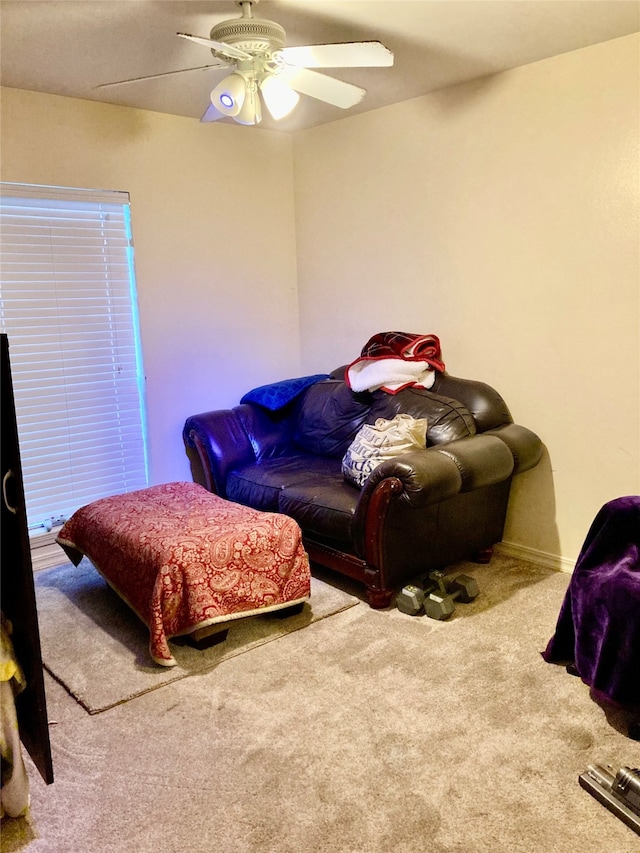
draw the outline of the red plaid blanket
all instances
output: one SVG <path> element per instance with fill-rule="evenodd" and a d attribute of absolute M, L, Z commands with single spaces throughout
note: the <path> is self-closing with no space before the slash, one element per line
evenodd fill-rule
<path fill-rule="evenodd" d="M 439 338 L 433 334 L 423 335 L 396 331 L 376 333 L 363 347 L 360 358 L 356 361 L 389 358 L 399 358 L 412 361 L 426 361 L 435 369 L 441 372 L 445 371 L 445 365 L 441 359 L 441 350 Z"/>
<path fill-rule="evenodd" d="M 396 331 L 376 333 L 362 349 L 360 357 L 347 366 L 345 373 L 345 381 L 354 391 L 373 390 L 380 388 L 389 393 L 394 394 L 406 387 L 412 386 L 429 389 L 433 384 L 435 377 L 434 371 L 445 372 L 445 365 L 441 357 L 440 341 L 434 334 L 422 335 Z"/>

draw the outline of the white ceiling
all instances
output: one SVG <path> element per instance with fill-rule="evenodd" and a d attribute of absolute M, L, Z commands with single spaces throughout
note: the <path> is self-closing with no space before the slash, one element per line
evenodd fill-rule
<path fill-rule="evenodd" d="M 461 82 L 640 31 L 640 0 L 261 0 L 253 16 L 274 20 L 287 30 L 287 46 L 378 39 L 395 53 L 393 68 L 355 69 L 331 69 L 325 73 L 366 88 L 367 93 L 360 105 L 345 112 L 304 95 L 293 114 L 277 124 L 265 115 L 262 127 L 292 132 L 418 96 Z M 176 37 L 178 31 L 208 37 L 213 24 L 240 16 L 240 10 L 233 0 L 0 0 L 0 82 L 5 86 L 129 106 L 200 119 L 209 102 L 209 91 L 229 70 L 193 71 L 107 89 L 95 89 L 98 84 L 208 64 L 212 59 L 209 49 Z"/>

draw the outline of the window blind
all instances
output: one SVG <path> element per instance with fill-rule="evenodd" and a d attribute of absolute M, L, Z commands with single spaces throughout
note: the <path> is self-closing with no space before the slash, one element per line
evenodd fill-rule
<path fill-rule="evenodd" d="M 8 334 L 29 530 L 54 528 L 80 506 L 102 497 L 143 488 L 148 484 L 143 375 L 139 336 L 128 194 L 0 183 L 0 311 L 2 330 Z"/>

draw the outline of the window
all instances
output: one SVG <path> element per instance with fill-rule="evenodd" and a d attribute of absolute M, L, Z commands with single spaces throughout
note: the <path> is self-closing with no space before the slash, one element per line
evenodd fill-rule
<path fill-rule="evenodd" d="M 0 315 L 2 330 L 8 334 L 29 529 L 31 534 L 54 528 L 80 506 L 106 496 L 142 488 L 148 485 L 143 375 L 139 337 L 128 194 L 0 183 Z"/>

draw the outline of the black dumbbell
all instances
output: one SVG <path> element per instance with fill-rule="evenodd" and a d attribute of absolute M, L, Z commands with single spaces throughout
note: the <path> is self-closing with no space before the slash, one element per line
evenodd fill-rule
<path fill-rule="evenodd" d="M 439 569 L 426 574 L 414 577 L 409 583 L 404 586 L 396 598 L 396 605 L 401 612 L 411 615 L 418 615 L 422 613 L 425 599 L 430 593 L 439 591 L 442 595 L 449 594 L 444 584 L 444 575 Z"/>
<path fill-rule="evenodd" d="M 425 599 L 432 591 L 436 591 L 439 587 L 440 579 L 443 576 L 441 572 L 433 571 L 428 574 L 417 576 L 404 586 L 396 598 L 396 605 L 401 612 L 411 615 L 418 615 L 422 612 Z"/>
<path fill-rule="evenodd" d="M 402 612 L 411 615 L 417 615 L 422 612 L 425 599 L 431 589 L 436 587 L 432 584 L 425 589 L 423 582 L 417 580 L 404 586 L 396 598 L 396 607 Z"/>
<path fill-rule="evenodd" d="M 480 592 L 476 579 L 463 574 L 456 576 L 447 589 L 444 582 L 444 578 L 441 573 L 432 572 L 430 576 L 436 583 L 438 588 L 426 596 L 423 601 L 423 605 L 426 615 L 431 618 L 439 620 L 447 619 L 454 611 L 456 600 L 467 603 L 476 598 Z"/>

